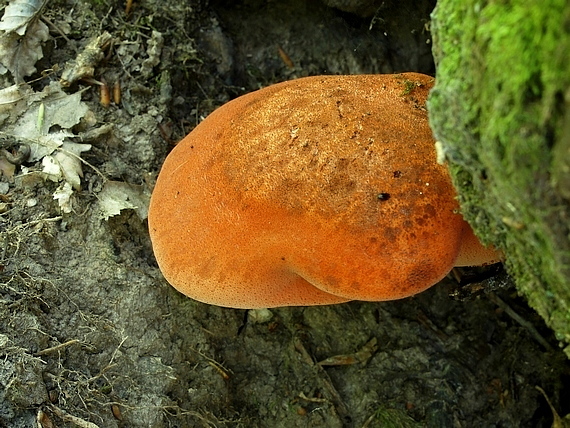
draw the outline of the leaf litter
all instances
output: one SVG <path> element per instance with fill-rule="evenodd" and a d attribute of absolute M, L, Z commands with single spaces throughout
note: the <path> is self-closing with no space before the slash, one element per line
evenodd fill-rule
<path fill-rule="evenodd" d="M 0 23 L 0 29 L 3 33 L 0 37 L 0 62 L 3 66 L 0 73 L 4 74 L 8 69 L 17 82 L 22 82 L 24 77 L 32 74 L 36 71 L 35 63 L 43 57 L 42 44 L 49 39 L 49 31 L 47 25 L 40 20 L 41 12 L 47 3 L 47 0 L 13 0 L 6 8 Z"/>
<path fill-rule="evenodd" d="M 49 0 L 13 0 L 5 9 L 0 25 L 0 65 L 0 73 L 10 72 L 17 83 L 0 90 L 0 122 L 3 136 L 29 148 L 28 162 L 41 161 L 41 175 L 43 179 L 61 183 L 53 194 L 63 213 L 72 212 L 72 196 L 74 191 L 80 190 L 84 162 L 80 155 L 90 150 L 92 145 L 74 142 L 77 136 L 73 131 L 73 127 L 79 124 L 90 110 L 81 98 L 81 91 L 70 94 L 63 91 L 62 87 L 69 88 L 76 80 L 93 78 L 96 65 L 104 58 L 104 51 L 112 42 L 112 36 L 107 32 L 92 38 L 75 59 L 68 61 L 59 82 L 53 81 L 40 92 L 34 92 L 28 84 L 23 83 L 23 78 L 36 72 L 35 64 L 43 55 L 41 46 L 49 37 L 48 27 L 40 20 L 41 13 Z M 135 209 L 142 218 L 146 217 L 148 195 L 143 192 L 141 188 L 123 183 L 112 182 L 99 197 L 102 217 L 106 219 L 119 213 L 123 209 Z M 14 168 L 4 147 L 5 156 L 1 157 L 0 171 L 10 177 L 14 175 Z M 22 173 L 38 172 L 32 167 L 22 167 Z"/>

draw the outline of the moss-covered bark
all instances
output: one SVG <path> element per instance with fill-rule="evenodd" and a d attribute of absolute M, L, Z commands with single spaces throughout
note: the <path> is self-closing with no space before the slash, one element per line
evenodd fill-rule
<path fill-rule="evenodd" d="M 518 288 L 553 329 L 570 354 L 570 136 L 570 3 L 565 0 L 514 0 L 492 1 L 470 0 L 440 0 L 434 12 L 431 25 L 437 68 L 436 86 L 429 99 L 430 119 L 436 137 L 441 143 L 460 194 L 460 200 L 464 214 L 484 241 L 496 243 L 505 251 L 508 270 L 514 276 Z"/>

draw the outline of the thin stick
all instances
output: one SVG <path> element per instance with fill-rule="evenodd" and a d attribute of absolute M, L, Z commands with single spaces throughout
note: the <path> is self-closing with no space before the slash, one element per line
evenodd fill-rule
<path fill-rule="evenodd" d="M 79 343 L 79 339 L 73 339 L 63 343 L 40 351 L 35 354 L 37 356 L 43 356 L 60 350 L 64 348 L 74 344 Z"/>

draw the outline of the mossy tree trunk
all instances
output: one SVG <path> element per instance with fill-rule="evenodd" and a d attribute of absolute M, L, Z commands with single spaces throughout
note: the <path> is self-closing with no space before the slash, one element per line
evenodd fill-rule
<path fill-rule="evenodd" d="M 507 269 L 515 279 L 518 288 L 554 331 L 570 357 L 570 19 L 570 2 L 563 0 L 514 0 L 492 1 L 470 0 L 441 0 L 434 11 L 431 24 L 437 68 L 436 85 L 429 99 L 430 121 L 436 137 L 445 152 L 459 196 L 464 215 L 484 241 L 494 243 L 505 251 Z"/>

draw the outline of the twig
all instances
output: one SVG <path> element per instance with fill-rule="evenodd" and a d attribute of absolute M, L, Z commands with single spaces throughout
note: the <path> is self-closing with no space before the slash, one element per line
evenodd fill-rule
<path fill-rule="evenodd" d="M 503 310 L 515 321 L 520 324 L 523 328 L 527 329 L 531 336 L 548 351 L 553 351 L 552 347 L 540 334 L 536 329 L 532 323 L 526 320 L 518 314 L 506 303 L 495 294 L 493 293 L 488 293 L 489 299 Z"/>
<path fill-rule="evenodd" d="M 58 345 L 48 348 L 47 348 L 36 353 L 35 356 L 43 356 L 60 350 L 66 347 L 80 342 L 79 341 L 78 339 L 73 339 Z"/>
<path fill-rule="evenodd" d="M 347 407 L 339 393 L 333 384 L 328 374 L 321 365 L 315 363 L 299 338 L 298 337 L 294 339 L 294 347 L 301 355 L 304 360 L 311 366 L 312 366 L 320 377 L 326 389 L 331 397 L 331 402 L 333 403 L 334 407 L 333 407 L 341 418 L 344 419 L 350 414 Z"/>
<path fill-rule="evenodd" d="M 64 420 L 72 423 L 77 426 L 81 428 L 101 428 L 94 423 L 90 422 L 78 417 L 71 415 L 63 410 L 52 404 L 50 408 L 53 412 L 55 414 L 59 417 Z"/>

